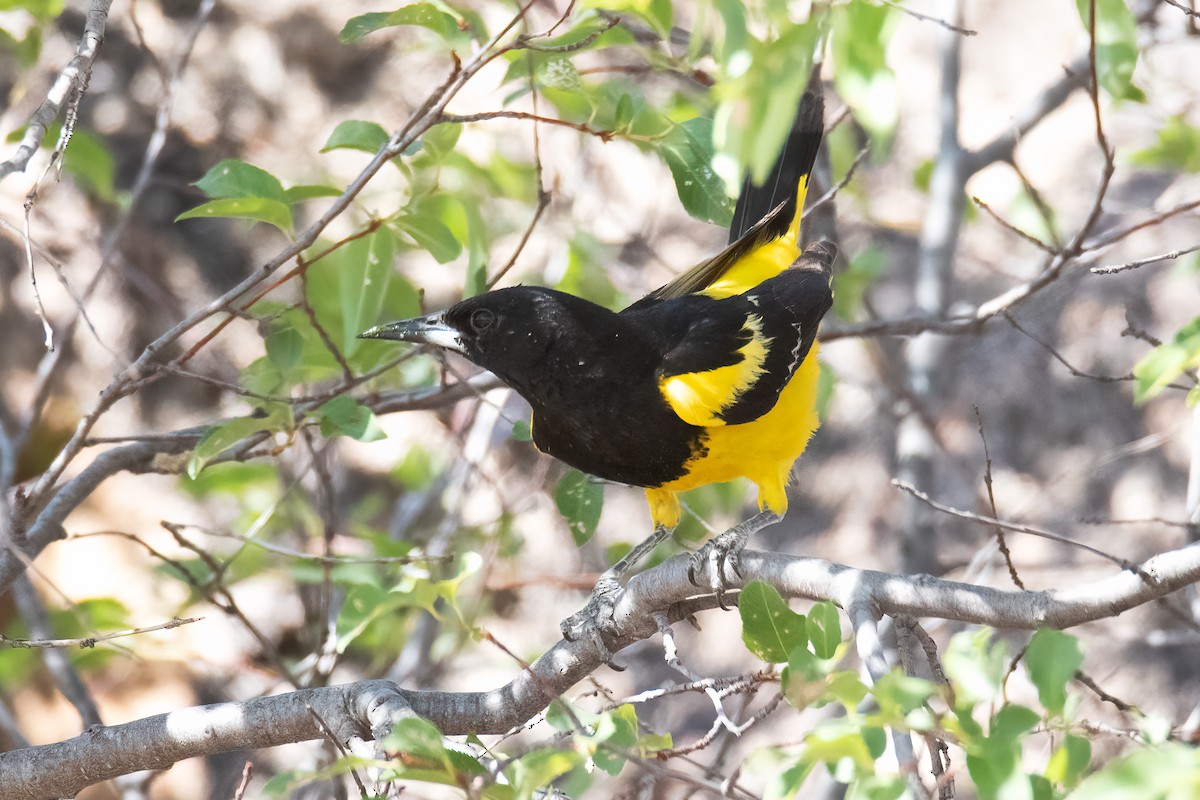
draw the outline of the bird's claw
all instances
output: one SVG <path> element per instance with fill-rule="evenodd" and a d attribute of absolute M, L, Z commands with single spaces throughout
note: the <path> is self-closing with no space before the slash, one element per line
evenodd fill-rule
<path fill-rule="evenodd" d="M 616 579 L 608 576 L 602 576 L 597 582 L 586 606 L 561 622 L 560 629 L 564 639 L 570 642 L 582 641 L 591 644 L 604 654 L 604 664 L 617 671 L 624 671 L 623 667 L 613 661 L 613 652 L 606 642 L 616 634 L 616 625 L 612 614 L 622 588 Z"/>
<path fill-rule="evenodd" d="M 708 589 L 713 592 L 720 607 L 724 610 L 730 610 L 724 600 L 730 581 L 727 577 L 727 568 L 739 579 L 744 577 L 740 567 L 740 555 L 748 537 L 737 527 L 715 537 L 691 556 L 688 571 L 689 581 L 695 586 Z M 697 578 L 697 572 L 705 579 L 703 585 Z"/>

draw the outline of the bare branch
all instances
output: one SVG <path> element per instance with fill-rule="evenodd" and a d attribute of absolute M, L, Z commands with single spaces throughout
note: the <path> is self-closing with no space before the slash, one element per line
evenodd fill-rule
<path fill-rule="evenodd" d="M 98 728 L 72 740 L 0 754 L 0 765 L 10 796 L 18 798 L 71 795 L 91 783 L 132 771 L 163 768 L 184 758 L 314 739 L 322 736 L 307 707 L 316 709 L 342 742 L 369 735 L 381 739 L 396 720 L 416 712 L 448 735 L 504 733 L 535 715 L 553 699 L 602 664 L 609 655 L 590 642 L 559 642 L 503 688 L 482 692 L 408 691 L 386 681 L 370 681 L 177 711 L 121 725 Z M 1007 628 L 1069 627 L 1118 614 L 1171 593 L 1200 579 L 1200 547 L 1192 546 L 1155 555 L 1141 565 L 1074 588 L 1029 592 L 982 587 L 935 578 L 860 570 L 817 559 L 748 551 L 741 555 L 742 578 L 734 579 L 732 589 L 752 580 L 765 580 L 786 596 L 832 601 L 844 608 L 855 608 L 860 623 L 876 614 L 928 616 Z M 672 622 L 717 606 L 715 596 L 696 596 L 687 575 L 689 560 L 685 554 L 633 577 L 617 602 L 613 615 L 619 631 L 615 644 L 620 648 L 658 633 L 654 613 L 663 611 Z"/>
<path fill-rule="evenodd" d="M 902 481 L 893 480 L 892 484 L 902 491 L 916 498 L 928 506 L 940 512 L 976 523 L 993 526 L 1058 542 L 1079 548 L 1127 569 L 1133 569 L 1132 562 L 1107 553 L 1084 543 L 1032 526 L 1012 523 L 944 505 L 932 499 L 928 494 Z"/>
<path fill-rule="evenodd" d="M 204 617 L 186 618 L 175 617 L 168 621 L 154 625 L 137 627 L 91 637 L 67 639 L 13 639 L 0 635 L 0 647 L 7 647 L 17 649 L 34 649 L 73 648 L 86 649 L 95 647 L 99 643 L 161 630 L 168 630 L 199 621 Z"/>
<path fill-rule="evenodd" d="M 30 121 L 15 153 L 8 159 L 0 164 L 0 180 L 15 172 L 23 172 L 41 144 L 49 127 L 65 105 L 78 102 L 86 88 L 92 68 L 104 39 L 105 28 L 112 0 L 92 0 L 87 15 L 82 36 L 73 57 L 61 71 L 51 87 L 45 101 L 38 107 Z"/>
<path fill-rule="evenodd" d="M 1115 274 L 1168 260 L 1174 260 L 1181 256 L 1200 250 L 1200 245 L 1196 245 L 1189 248 L 1180 250 L 1173 250 L 1169 252 L 1121 264 L 1098 267 L 1091 267 L 1090 272 L 1104 275 Z"/>
<path fill-rule="evenodd" d="M 67 655 L 59 650 L 49 649 L 41 653 L 41 660 L 52 677 L 54 684 L 62 695 L 79 713 L 83 729 L 88 729 L 103 722 L 94 699 L 75 666 Z M 52 635 L 53 626 L 42 600 L 26 575 L 21 575 L 14 587 L 13 595 L 22 617 L 35 637 L 48 637 Z"/>
<path fill-rule="evenodd" d="M 29 560 L 36 557 L 48 544 L 63 537 L 62 524 L 70 513 L 94 491 L 105 479 L 121 471 L 148 472 L 162 470 L 154 463 L 157 456 L 181 453 L 193 447 L 201 435 L 201 431 L 192 430 L 179 432 L 169 437 L 129 445 L 109 450 L 99 455 L 80 474 L 63 485 L 40 512 L 22 537 L 14 536 L 14 540 L 0 551 L 0 593 L 6 590 L 13 580 L 23 573 Z"/>

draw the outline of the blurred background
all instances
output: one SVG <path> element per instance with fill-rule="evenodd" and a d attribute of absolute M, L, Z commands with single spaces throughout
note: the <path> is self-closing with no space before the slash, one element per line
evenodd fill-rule
<path fill-rule="evenodd" d="M 475 373 L 468 363 L 351 338 L 375 323 L 443 307 L 491 282 L 548 284 L 620 308 L 724 245 L 730 201 L 713 191 L 754 159 L 805 82 L 804 45 L 787 47 L 785 19 L 808 20 L 808 3 L 770 3 L 735 12 L 729 3 L 587 3 L 571 10 L 562 1 L 533 3 L 526 29 L 543 32 L 570 10 L 546 49 L 515 51 L 485 66 L 448 105 L 463 117 L 506 109 L 571 121 L 571 126 L 504 117 L 436 127 L 394 166 L 386 165 L 298 262 L 287 262 L 253 305 L 213 314 L 155 356 L 172 369 L 104 412 L 64 475 L 70 479 L 106 449 L 223 421 L 244 420 L 152 474 L 122 472 L 106 480 L 66 519 L 67 540 L 50 545 L 29 570 L 54 637 L 79 637 L 195 616 L 199 622 L 66 652 L 106 724 L 183 707 L 374 676 L 413 686 L 475 691 L 500 685 L 559 639 L 558 622 L 582 606 L 597 574 L 650 527 L 641 490 L 586 482 L 532 449 L 523 401 L 485 378 L 445 391 Z M 824 65 L 828 136 L 811 202 L 837 187 L 811 216 L 810 236 L 839 242 L 835 310 L 824 322 L 822 426 L 795 470 L 789 515 L 751 545 L 871 568 L 1013 587 L 991 528 L 931 510 L 891 484 L 897 478 L 958 509 L 1039 526 L 1130 561 L 1185 544 L 1200 489 L 1200 424 L 1184 398 L 1195 377 L 1130 371 L 1200 312 L 1200 251 L 1106 276 L 1090 270 L 1200 246 L 1200 41 L 1195 14 L 1166 3 L 1137 3 L 1108 46 L 1137 45 L 1131 74 L 1101 75 L 1100 112 L 1116 166 L 1099 207 L 1104 158 L 1086 78 L 1088 35 L 1075 2 L 871 4 L 859 0 L 834 6 L 831 52 Z M 484 30 L 495 34 L 513 14 L 510 4 L 455 3 L 459 29 L 408 25 L 348 36 L 347 19 L 379 8 L 365 3 L 140 1 L 114 6 L 61 177 L 42 180 L 28 221 L 23 207 L 46 158 L 0 184 L 0 400 L 7 431 L 28 427 L 10 478 L 26 488 L 48 468 L 101 391 L 157 337 L 255 272 L 325 211 L 389 133 L 404 125 Z M 1087 672 L 1109 692 L 1177 725 L 1200 703 L 1200 640 L 1187 596 L 1079 628 Z M 86 6 L 70 1 L 64 9 L 7 3 L 0 12 L 0 124 L 18 136 L 77 42 Z M 39 650 L 0 649 L 1 747 L 76 736 L 81 718 Z M 256 792 L 278 770 L 314 768 L 330 757 L 320 742 L 180 764 L 152 783 L 153 798 L 231 797 L 250 758 Z M 288 219 L 175 218 L 221 195 L 209 169 L 232 158 L 269 172 L 286 194 Z M 1009 533 L 1013 565 L 1030 590 L 1078 586 L 1115 572 L 1113 564 L 1062 543 Z M 699 675 L 738 675 L 758 665 L 741 647 L 738 616 L 714 612 L 679 630 L 681 658 Z M 685 522 L 658 559 L 689 549 L 752 512 L 754 488 L 737 482 L 691 493 Z M 674 681 L 656 638 L 619 654 L 627 672 L 600 671 L 576 692 L 596 704 Z M 960 314 L 1050 273 L 1053 279 L 986 324 L 948 335 L 888 336 L 890 321 Z M 726 774 L 762 741 L 797 738 L 820 710 L 779 716 L 741 740 L 725 734 L 695 759 Z M 641 720 L 686 744 L 713 724 L 709 699 L 684 695 L 642 708 Z M 628 773 L 595 795 L 683 797 L 695 787 Z M 11 592 L 0 601 L 0 632 L 46 639 Z M 48 358 L 24 247 L 27 225 L 44 315 L 61 340 Z M 699 196 L 679 176 L 715 151 L 715 171 Z M 1097 758 L 1121 751 L 1122 740 L 1094 742 Z M 930 622 L 939 643 L 965 626 Z M 679 122 L 716 116 L 680 139 Z M 79 296 L 99 277 L 76 325 Z M 149 146 L 162 148 L 139 183 Z M 482 628 L 511 652 L 477 640 Z M 116 797 L 112 785 L 80 796 Z"/>

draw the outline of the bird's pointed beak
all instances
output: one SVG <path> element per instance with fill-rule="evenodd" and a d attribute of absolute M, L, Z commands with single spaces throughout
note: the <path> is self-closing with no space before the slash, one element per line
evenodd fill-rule
<path fill-rule="evenodd" d="M 372 328 L 358 335 L 362 339 L 378 339 L 430 344 L 460 353 L 464 350 L 460 332 L 445 322 L 443 314 L 439 313 L 411 319 L 387 323 Z"/>

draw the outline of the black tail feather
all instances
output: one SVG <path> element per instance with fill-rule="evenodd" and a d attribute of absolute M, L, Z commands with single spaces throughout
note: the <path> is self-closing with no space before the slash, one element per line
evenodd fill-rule
<path fill-rule="evenodd" d="M 784 234 L 794 218 L 796 209 L 797 192 L 800 180 L 812 172 L 822 138 L 824 103 L 819 73 L 814 69 L 812 78 L 800 102 L 792 128 L 776 162 L 762 185 L 754 185 L 748 175 L 745 179 L 735 209 L 728 242 L 735 241 L 782 203 L 786 204 L 784 210 L 772 220 L 771 229 L 765 232 L 764 238 L 773 239 Z"/>

